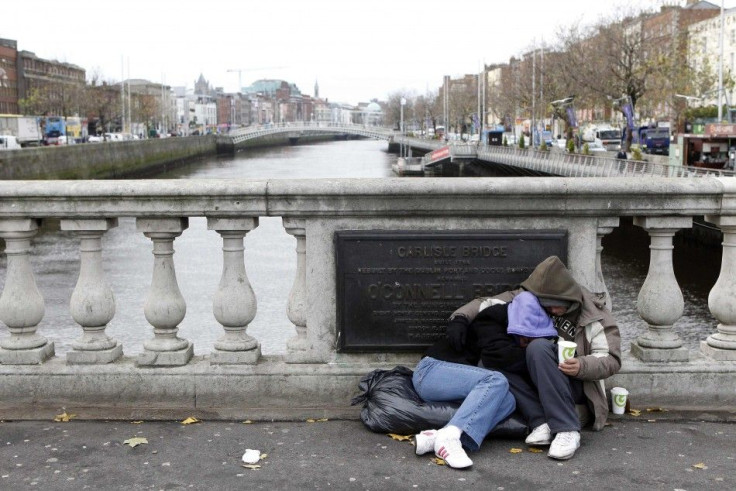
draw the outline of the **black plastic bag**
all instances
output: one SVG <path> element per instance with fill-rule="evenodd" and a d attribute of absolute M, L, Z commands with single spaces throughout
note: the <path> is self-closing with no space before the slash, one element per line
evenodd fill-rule
<path fill-rule="evenodd" d="M 362 378 L 359 385 L 361 394 L 352 399 L 351 405 L 363 404 L 361 419 L 366 426 L 374 432 L 385 433 L 394 433 L 404 435 L 415 434 L 427 429 L 436 429 L 445 426 L 459 406 L 459 403 L 449 402 L 427 402 L 421 399 L 414 389 L 412 381 L 413 371 L 403 366 L 397 366 L 391 370 L 374 370 Z M 518 438 L 527 436 L 528 428 L 521 415 L 514 413 L 496 426 L 488 436 L 502 438 Z"/>

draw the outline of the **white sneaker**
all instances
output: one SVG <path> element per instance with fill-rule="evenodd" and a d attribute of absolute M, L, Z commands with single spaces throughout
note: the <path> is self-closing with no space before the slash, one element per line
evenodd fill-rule
<path fill-rule="evenodd" d="M 462 469 L 472 466 L 473 462 L 466 454 L 459 439 L 453 439 L 443 438 L 441 436 L 435 440 L 434 450 L 436 456 L 444 460 L 449 467 L 456 469 Z"/>
<path fill-rule="evenodd" d="M 423 455 L 433 451 L 437 432 L 436 430 L 425 430 L 416 435 L 415 436 L 415 444 L 416 446 L 415 451 L 416 455 Z"/>
<path fill-rule="evenodd" d="M 572 457 L 577 449 L 580 447 L 580 433 L 576 431 L 569 431 L 567 432 L 561 432 L 556 435 L 552 443 L 548 452 L 549 457 L 560 460 L 566 460 Z"/>
<path fill-rule="evenodd" d="M 551 431 L 547 423 L 538 426 L 526 437 L 525 443 L 529 445 L 548 445 L 551 443 L 552 439 Z"/>

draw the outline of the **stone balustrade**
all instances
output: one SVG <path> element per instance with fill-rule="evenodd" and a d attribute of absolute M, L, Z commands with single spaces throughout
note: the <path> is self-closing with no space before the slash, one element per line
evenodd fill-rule
<path fill-rule="evenodd" d="M 419 353 L 348 353 L 337 350 L 335 232 L 349 230 L 445 231 L 450 230 L 562 230 L 568 234 L 568 265 L 577 280 L 597 291 L 607 291 L 600 264 L 601 238 L 618 226 L 620 217 L 630 217 L 651 236 L 650 270 L 638 296 L 637 309 L 648 327 L 629 348 L 621 372 L 608 382 L 627 386 L 638 401 L 682 407 L 721 408 L 736 404 L 736 396 L 731 388 L 736 362 L 736 180 L 725 176 L 680 180 L 652 177 L 640 179 L 614 178 L 492 178 L 420 179 L 53 181 L 0 181 L 0 237 L 4 240 L 7 259 L 4 289 L 0 298 L 0 319 L 8 328 L 0 332 L 0 417 L 44 417 L 63 407 L 72 408 L 83 417 L 171 417 L 185 411 L 209 417 L 355 417 L 357 411 L 347 406 L 361 376 L 374 368 L 403 364 L 413 367 Z M 286 232 L 296 238 L 296 276 L 285 308 L 295 331 L 283 356 L 261 356 L 259 340 L 246 333 L 258 307 L 244 264 L 244 236 L 258 226 L 259 217 L 281 217 Z M 102 270 L 102 237 L 122 217 L 136 217 L 136 231 L 152 241 L 153 272 L 143 310 L 151 333 L 138 357 L 123 356 L 123 345 L 106 334 L 105 327 L 115 316 L 115 299 Z M 211 311 L 223 331 L 211 354 L 193 358 L 192 342 L 179 336 L 178 326 L 186 314 L 186 303 L 180 292 L 173 260 L 174 245 L 192 217 L 205 217 L 213 239 L 222 241 L 222 274 Z M 683 297 L 672 270 L 673 233 L 692 226 L 694 216 L 704 216 L 724 233 L 722 271 L 708 298 L 714 326 L 696 354 L 684 348 L 673 326 L 683 313 Z M 80 238 L 80 276 L 68 303 L 80 336 L 65 357 L 55 356 L 54 340 L 39 335 L 35 329 L 44 316 L 44 300 L 38 290 L 29 259 L 41 219 L 60 218 L 61 228 Z"/>

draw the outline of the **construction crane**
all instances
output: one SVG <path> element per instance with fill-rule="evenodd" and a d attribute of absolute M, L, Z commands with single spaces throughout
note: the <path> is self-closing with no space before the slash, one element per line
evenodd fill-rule
<path fill-rule="evenodd" d="M 226 71 L 230 73 L 235 72 L 239 73 L 238 74 L 238 92 L 242 91 L 242 72 L 252 71 L 271 70 L 283 69 L 287 67 L 281 66 L 275 67 L 266 67 L 252 68 L 244 69 L 240 68 L 234 69 L 229 69 Z"/>

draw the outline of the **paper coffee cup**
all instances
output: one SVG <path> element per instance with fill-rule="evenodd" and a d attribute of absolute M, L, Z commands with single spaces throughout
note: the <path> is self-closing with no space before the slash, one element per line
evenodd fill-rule
<path fill-rule="evenodd" d="M 577 346 L 575 342 L 569 341 L 559 340 L 557 344 L 558 344 L 558 359 L 561 364 L 566 360 L 574 357 Z"/>
<path fill-rule="evenodd" d="M 614 414 L 624 414 L 625 410 L 627 397 L 629 393 L 625 388 L 619 387 L 615 387 L 611 389 L 612 409 Z"/>

